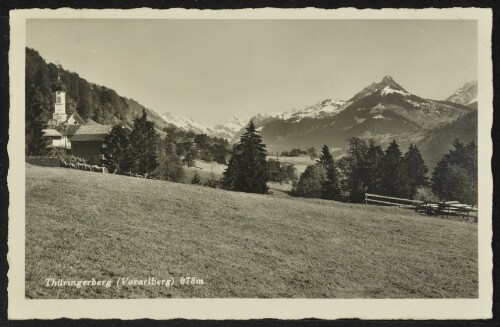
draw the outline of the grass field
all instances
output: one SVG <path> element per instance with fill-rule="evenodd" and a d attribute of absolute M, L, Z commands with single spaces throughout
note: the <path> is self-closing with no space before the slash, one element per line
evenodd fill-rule
<path fill-rule="evenodd" d="M 338 203 L 338 202 L 237 193 L 197 186 L 57 168 L 46 168 L 26 165 L 26 298 L 118 298 L 191 297 L 364 298 L 453 298 L 478 296 L 477 269 L 477 224 L 421 216 L 401 209 Z M 62 288 L 45 286 L 45 278 L 115 280 L 120 277 L 168 279 L 173 277 L 175 281 L 172 287 L 143 286 Z M 179 285 L 180 277 L 196 277 L 197 282 L 203 278 L 203 285 Z"/>
<path fill-rule="evenodd" d="M 188 167 L 184 166 L 185 178 L 181 181 L 185 183 L 190 183 L 190 182 L 194 175 L 194 172 L 197 171 L 200 176 L 202 183 L 208 179 L 212 177 L 219 180 L 223 177 L 223 174 L 227 167 L 227 165 L 221 164 L 214 162 L 207 162 L 200 160 L 196 160 L 194 167 Z"/>
<path fill-rule="evenodd" d="M 312 164 L 316 163 L 316 159 L 311 160 L 309 156 L 289 157 L 281 156 L 280 158 L 279 156 L 279 161 L 283 163 L 293 164 L 297 170 L 297 176 L 299 176 L 304 172 L 308 165 L 312 165 Z M 268 156 L 267 159 L 274 159 L 275 161 L 276 157 L 274 156 Z"/>

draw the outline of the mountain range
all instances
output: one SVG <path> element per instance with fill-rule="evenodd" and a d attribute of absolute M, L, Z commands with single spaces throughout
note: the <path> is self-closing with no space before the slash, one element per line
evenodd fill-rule
<path fill-rule="evenodd" d="M 381 81 L 367 86 L 347 101 L 327 99 L 302 109 L 285 112 L 261 113 L 251 118 L 260 131 L 269 151 L 287 150 L 296 147 L 320 146 L 325 143 L 333 148 L 342 148 L 347 138 L 354 136 L 364 138 L 373 137 L 379 139 L 382 143 L 396 137 L 404 139 L 407 137 L 420 139 L 428 131 L 450 123 L 477 108 L 477 82 L 469 82 L 445 100 L 434 100 L 422 98 L 407 91 L 390 76 L 385 76 Z M 244 130 L 247 121 L 234 117 L 227 122 L 218 124 L 213 127 L 207 127 L 193 120 L 179 117 L 165 113 L 162 118 L 168 123 L 178 128 L 228 139 L 233 143 L 237 142 Z"/>
<path fill-rule="evenodd" d="M 412 94 L 395 81 L 391 76 L 385 76 L 379 83 L 375 82 L 364 88 L 347 101 L 327 99 L 302 109 L 285 112 L 261 113 L 251 118 L 260 132 L 267 149 L 272 152 L 314 146 L 318 148 L 326 144 L 332 149 L 342 150 L 346 145 L 346 140 L 351 137 L 374 138 L 384 146 L 395 138 L 404 152 L 411 142 L 421 148 L 422 155 L 431 168 L 452 147 L 451 142 L 457 138 L 466 143 L 477 140 L 477 81 L 468 82 L 445 100 L 436 100 L 428 99 Z M 225 138 L 236 144 L 245 129 L 246 121 L 235 117 L 225 123 L 218 124 L 211 129 L 190 119 L 184 119 L 167 114 L 162 116 L 167 122 L 180 128 Z"/>
<path fill-rule="evenodd" d="M 300 119 L 279 119 L 266 123 L 261 130 L 264 143 L 268 144 L 268 150 L 275 151 L 297 147 L 303 148 L 310 146 L 319 147 L 323 144 L 327 144 L 330 148 L 345 148 L 346 139 L 353 137 L 368 138 L 373 137 L 384 143 L 400 136 L 430 130 L 449 123 L 470 112 L 475 109 L 465 105 L 448 101 L 441 101 L 426 99 L 410 93 L 389 76 L 385 76 L 379 83 L 374 83 L 366 87 L 338 108 L 337 112 L 323 117 L 308 117 Z"/>
<path fill-rule="evenodd" d="M 237 132 L 241 130 L 248 122 L 242 119 L 237 117 L 233 117 L 227 121 L 222 123 L 219 123 L 212 127 L 208 127 L 190 118 L 176 116 L 170 113 L 166 113 L 161 116 L 163 119 L 170 127 L 174 127 L 184 131 L 191 131 L 197 134 L 206 134 L 210 136 L 231 140 Z"/>
<path fill-rule="evenodd" d="M 232 140 L 239 137 L 242 133 L 249 121 L 243 119 L 238 117 L 233 117 L 225 122 L 219 123 L 211 127 L 206 126 L 190 118 L 176 116 L 170 113 L 166 113 L 161 116 L 167 124 L 185 131 L 191 131 L 197 133 L 203 133 L 212 136 Z M 288 112 L 261 113 L 251 118 L 259 128 L 270 122 L 276 120 L 289 120 L 297 122 L 305 118 L 324 118 L 339 113 L 346 101 L 327 99 L 302 109 L 295 109 Z"/>
<path fill-rule="evenodd" d="M 417 144 L 430 168 L 451 148 L 451 143 L 456 137 L 463 142 L 477 141 L 477 82 L 468 82 L 444 100 L 426 99 L 411 93 L 394 80 L 391 76 L 386 76 L 379 82 L 375 82 L 367 86 L 346 101 L 342 100 L 326 99 L 304 108 L 283 112 L 275 112 L 261 113 L 251 118 L 260 132 L 269 152 L 273 152 L 313 146 L 319 148 L 325 143 L 332 149 L 339 149 L 338 156 L 346 146 L 346 140 L 351 137 L 375 138 L 384 146 L 395 138 L 404 152 L 410 143 Z M 52 117 L 53 99 L 50 83 L 59 75 L 67 87 L 67 109 L 69 113 L 76 111 L 83 117 L 88 117 L 102 124 L 108 124 L 122 121 L 131 125 L 134 118 L 144 110 L 148 112 L 149 119 L 153 121 L 159 132 L 168 127 L 172 127 L 226 139 L 235 144 L 243 132 L 248 121 L 235 117 L 211 127 L 205 126 L 192 119 L 175 116 L 169 113 L 161 115 L 151 109 L 146 108 L 136 101 L 119 95 L 114 90 L 88 82 L 74 73 L 47 63 L 36 51 L 28 48 L 26 54 L 26 85 L 36 88 L 49 104 L 44 110 L 42 118 Z"/>

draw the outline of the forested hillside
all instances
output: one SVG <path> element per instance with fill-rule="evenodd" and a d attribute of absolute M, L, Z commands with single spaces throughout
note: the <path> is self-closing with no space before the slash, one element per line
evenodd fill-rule
<path fill-rule="evenodd" d="M 462 143 L 467 144 L 474 142 L 478 144 L 477 140 L 478 132 L 478 111 L 473 111 L 452 122 L 429 131 L 417 144 L 428 167 L 434 168 L 436 164 L 442 157 L 446 153 L 452 149 L 452 144 L 455 139 L 459 139 Z"/>
<path fill-rule="evenodd" d="M 123 97 L 119 95 L 112 89 L 89 82 L 81 77 L 76 73 L 60 68 L 59 71 L 60 78 L 66 87 L 66 111 L 70 114 L 76 111 L 82 118 L 91 118 L 97 122 L 103 124 L 111 124 L 121 121 L 131 125 L 134 117 L 138 116 L 141 114 L 144 107 L 134 100 Z M 39 119 L 45 122 L 51 119 L 55 100 L 53 94 L 52 85 L 57 79 L 58 73 L 58 69 L 56 65 L 52 63 L 47 63 L 36 50 L 26 48 L 26 59 L 25 88 L 27 93 L 29 89 L 36 90 L 45 101 L 40 101 L 46 104 L 43 107 Z M 160 129 L 167 126 L 163 119 L 154 111 L 145 108 L 149 119 L 154 122 L 155 126 Z M 31 103 L 35 98 L 26 96 L 26 108 L 32 108 Z"/>

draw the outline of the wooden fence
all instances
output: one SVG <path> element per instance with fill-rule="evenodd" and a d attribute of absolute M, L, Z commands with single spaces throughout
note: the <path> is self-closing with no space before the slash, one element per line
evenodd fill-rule
<path fill-rule="evenodd" d="M 445 217 L 460 217 L 463 221 L 467 221 L 471 220 L 477 223 L 478 219 L 478 212 L 477 205 L 471 205 L 459 203 L 458 201 L 449 201 L 436 203 L 417 200 L 413 200 L 401 198 L 385 196 L 367 193 L 366 192 L 364 203 L 369 205 L 370 203 L 383 205 L 394 206 L 402 208 L 412 209 L 422 214 Z"/>
<path fill-rule="evenodd" d="M 423 201 L 406 199 L 402 198 L 393 197 L 377 195 L 375 194 L 365 193 L 365 204 L 372 203 L 381 204 L 400 207 L 410 208 L 414 208 L 419 204 L 423 204 L 424 202 Z"/>

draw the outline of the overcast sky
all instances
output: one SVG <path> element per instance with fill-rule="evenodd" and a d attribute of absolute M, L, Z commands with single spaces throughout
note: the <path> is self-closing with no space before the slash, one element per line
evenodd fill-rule
<path fill-rule="evenodd" d="M 115 89 L 120 95 L 133 98 L 145 106 L 160 113 L 169 112 L 176 115 L 192 118 L 206 125 L 213 125 L 235 116 L 247 119 L 260 112 L 285 111 L 313 104 L 327 98 L 347 100 L 364 87 L 389 75 L 410 92 L 426 98 L 444 99 L 465 83 L 477 79 L 477 30 L 475 21 L 425 20 L 164 20 L 126 20 L 112 19 L 88 20 L 36 19 L 27 22 L 27 46 L 35 49 L 49 62 L 59 62 L 64 68 L 75 72 L 89 81 Z"/>

